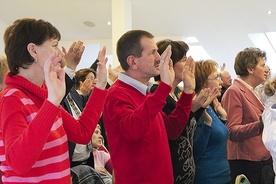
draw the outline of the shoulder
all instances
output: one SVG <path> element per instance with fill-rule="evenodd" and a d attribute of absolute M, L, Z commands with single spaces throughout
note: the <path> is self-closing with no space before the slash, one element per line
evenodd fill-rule
<path fill-rule="evenodd" d="M 16 88 L 6 88 L 5 90 L 0 93 L 0 98 L 2 102 L 3 99 L 7 100 L 5 99 L 11 99 L 11 98 L 23 100 L 23 101 L 29 99 L 25 94 L 25 93 L 20 90 Z"/>

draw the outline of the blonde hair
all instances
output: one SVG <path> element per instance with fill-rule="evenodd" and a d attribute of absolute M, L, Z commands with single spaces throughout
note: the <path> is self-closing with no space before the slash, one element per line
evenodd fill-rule
<path fill-rule="evenodd" d="M 276 77 L 272 78 L 274 79 L 268 80 L 269 81 L 265 82 L 264 87 L 264 91 L 265 95 L 269 96 L 273 96 L 275 94 L 276 90 Z"/>

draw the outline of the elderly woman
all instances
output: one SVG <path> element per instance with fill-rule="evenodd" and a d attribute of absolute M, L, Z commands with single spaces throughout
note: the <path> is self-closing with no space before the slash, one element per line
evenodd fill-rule
<path fill-rule="evenodd" d="M 272 167 L 272 160 L 269 152 L 265 147 L 262 141 L 262 136 L 263 124 L 261 119 L 261 115 L 264 109 L 264 104 L 260 101 L 260 97 L 256 87 L 266 80 L 268 69 L 265 64 L 266 57 L 266 53 L 257 48 L 247 48 L 238 53 L 235 59 L 234 69 L 238 77 L 234 81 L 233 85 L 231 85 L 225 93 L 222 99 L 222 105 L 228 114 L 227 126 L 229 130 L 229 137 L 227 146 L 228 150 L 228 159 L 230 164 L 232 181 L 234 182 L 237 175 L 241 174 L 245 174 L 251 183 L 252 184 L 264 183 L 261 180 L 261 173 L 264 166 Z"/>
<path fill-rule="evenodd" d="M 87 144 L 90 140 L 102 111 L 107 92 L 108 91 L 104 91 L 106 83 L 106 70 L 105 66 L 107 59 L 103 56 L 99 58 L 98 71 L 98 82 L 92 93 L 84 111 L 77 121 L 61 107 L 60 103 L 65 94 L 65 73 L 63 68 L 61 68 L 61 60 L 64 55 L 58 47 L 58 43 L 61 37 L 59 31 L 52 25 L 48 21 L 31 19 L 26 18 L 17 20 L 10 26 L 6 30 L 4 35 L 5 51 L 7 58 L 10 71 L 7 76 L 6 81 L 7 86 L 2 93 L 0 104 L 0 128 L 1 132 L 0 136 L 1 146 L 0 145 L 1 170 L 5 173 L 1 180 L 5 183 L 33 183 L 70 184 L 70 170 L 67 140 L 83 144 Z"/>
<path fill-rule="evenodd" d="M 195 72 L 196 86 L 195 90 L 196 96 L 200 94 L 201 91 L 207 88 L 214 89 L 218 90 L 217 96 L 213 100 L 209 107 L 208 105 L 203 113 L 201 117 L 197 122 L 197 126 L 195 131 L 194 140 L 194 156 L 196 169 L 195 178 L 195 184 L 210 183 L 222 184 L 226 184 L 230 183 L 230 170 L 228 162 L 226 157 L 227 153 L 227 147 L 226 147 L 228 135 L 228 130 L 224 123 L 227 121 L 227 113 L 222 107 L 217 97 L 221 95 L 222 82 L 218 70 L 217 72 L 218 65 L 215 61 L 211 60 L 207 60 L 203 61 L 195 62 Z"/>

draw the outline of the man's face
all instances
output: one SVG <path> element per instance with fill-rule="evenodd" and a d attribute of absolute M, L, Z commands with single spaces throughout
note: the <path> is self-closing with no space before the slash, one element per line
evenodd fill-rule
<path fill-rule="evenodd" d="M 232 84 L 232 79 L 230 74 L 228 73 L 230 72 L 225 71 L 221 73 L 222 86 L 226 87 L 227 88 L 231 86 Z"/>
<path fill-rule="evenodd" d="M 143 49 L 141 56 L 141 57 L 135 59 L 137 64 L 139 73 L 141 78 L 146 78 L 150 79 L 152 77 L 159 75 L 159 65 L 161 57 L 157 51 L 157 49 L 158 49 L 156 44 L 152 38 L 143 37 L 141 40 L 141 44 Z"/>

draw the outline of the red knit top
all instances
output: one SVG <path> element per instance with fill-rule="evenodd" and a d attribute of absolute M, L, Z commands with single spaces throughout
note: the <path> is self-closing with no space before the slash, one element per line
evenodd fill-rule
<path fill-rule="evenodd" d="M 190 112 L 193 94 L 186 94 L 183 92 L 177 104 L 176 109 L 172 112 L 170 116 L 166 116 L 162 111 L 168 95 L 171 90 L 171 86 L 161 82 L 156 91 L 152 94 L 144 95 L 133 87 L 119 80 L 117 80 L 109 89 L 109 93 L 104 108 L 104 123 L 106 128 L 109 147 L 114 170 L 116 184 L 128 184 L 132 183 L 155 184 L 173 184 L 173 172 L 168 139 L 177 139 L 183 129 L 187 124 Z"/>
<path fill-rule="evenodd" d="M 1 165 L 0 169 L 5 173 L 2 178 L 2 182 L 12 184 L 21 183 L 70 184 L 70 172 L 68 148 L 67 140 L 82 144 L 87 144 L 90 140 L 102 111 L 107 92 L 96 88 L 95 87 L 86 106 L 78 121 L 76 120 L 61 107 L 57 107 L 47 100 L 47 90 L 45 86 L 40 87 L 34 84 L 22 77 L 16 75 L 11 78 L 8 73 L 6 80 L 7 88 L 1 93 L 0 108 L 0 157 Z"/>

